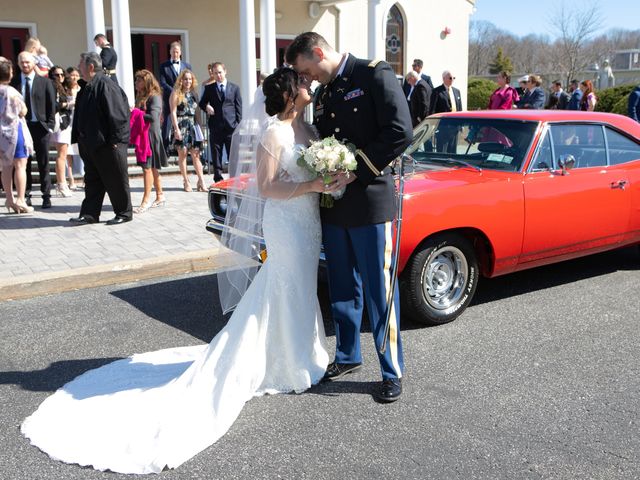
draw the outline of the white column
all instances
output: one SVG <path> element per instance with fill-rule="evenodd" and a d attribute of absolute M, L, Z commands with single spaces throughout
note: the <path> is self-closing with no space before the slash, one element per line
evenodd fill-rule
<path fill-rule="evenodd" d="M 385 20 L 383 17 L 384 9 L 381 0 L 368 0 L 368 57 L 371 59 L 385 60 Z"/>
<path fill-rule="evenodd" d="M 116 74 L 120 85 L 127 95 L 130 105 L 133 106 L 135 102 L 135 97 L 133 75 L 131 40 L 129 6 L 129 0 L 111 0 L 113 32 L 113 45 L 118 57 L 118 61 L 116 67 Z"/>
<path fill-rule="evenodd" d="M 260 5 L 260 48 L 261 72 L 267 75 L 271 74 L 277 66 L 276 49 L 276 33 L 275 10 L 275 0 L 261 0 Z"/>
<path fill-rule="evenodd" d="M 87 52 L 99 52 L 100 49 L 95 45 L 94 40 L 95 35 L 101 33 L 106 34 L 105 28 L 104 11 L 103 0 L 85 0 L 86 29 L 87 35 Z"/>
<path fill-rule="evenodd" d="M 243 104 L 244 115 L 253 102 L 255 90 L 257 86 L 256 79 L 256 62 L 255 39 L 255 23 L 254 0 L 239 0 L 240 41 L 241 86 L 240 86 Z"/>

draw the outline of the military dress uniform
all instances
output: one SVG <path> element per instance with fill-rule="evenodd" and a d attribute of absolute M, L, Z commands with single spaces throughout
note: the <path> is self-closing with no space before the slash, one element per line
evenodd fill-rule
<path fill-rule="evenodd" d="M 391 67 L 385 62 L 364 60 L 348 55 L 341 70 L 333 81 L 319 88 L 314 99 L 314 122 L 322 138 L 334 135 L 336 139 L 356 145 L 357 179 L 349 184 L 343 197 L 335 201 L 332 208 L 320 208 L 323 227 L 323 241 L 326 258 L 333 317 L 336 324 L 336 364 L 361 364 L 360 328 L 365 301 L 376 345 L 380 347 L 384 341 L 388 291 L 391 287 L 392 222 L 396 211 L 394 182 L 389 169 L 390 163 L 404 151 L 412 139 L 411 119 L 406 99 Z M 383 379 L 401 378 L 403 369 L 403 359 L 399 325 L 399 301 L 396 287 L 387 348 L 384 355 L 379 354 Z"/>

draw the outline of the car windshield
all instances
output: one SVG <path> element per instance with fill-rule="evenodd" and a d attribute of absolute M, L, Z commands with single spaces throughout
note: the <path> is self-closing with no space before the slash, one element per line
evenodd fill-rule
<path fill-rule="evenodd" d="M 436 164 L 465 166 L 477 169 L 484 169 L 508 171 L 519 171 L 533 139 L 538 123 L 530 121 L 513 120 L 443 117 L 445 118 L 428 118 L 414 130 L 414 141 L 406 152 L 412 155 L 417 164 Z"/>

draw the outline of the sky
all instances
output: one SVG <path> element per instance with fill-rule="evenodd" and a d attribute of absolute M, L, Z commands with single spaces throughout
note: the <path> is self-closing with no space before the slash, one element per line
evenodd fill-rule
<path fill-rule="evenodd" d="M 506 2 L 502 0 L 476 0 L 475 12 L 471 17 L 471 21 L 480 20 L 489 21 L 501 29 L 506 30 L 518 36 L 524 36 L 532 33 L 543 34 L 554 37 L 553 31 L 549 26 L 549 20 L 551 15 L 558 10 L 563 1 L 566 8 L 583 8 L 592 4 L 587 0 L 578 1 L 572 0 L 536 0 L 532 2 Z M 640 0 L 602 0 L 594 2 L 602 14 L 602 29 L 597 33 L 605 33 L 608 29 L 619 28 L 633 30 L 640 29 Z"/>

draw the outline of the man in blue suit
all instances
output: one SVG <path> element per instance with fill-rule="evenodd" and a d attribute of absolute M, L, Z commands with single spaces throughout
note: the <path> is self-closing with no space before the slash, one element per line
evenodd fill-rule
<path fill-rule="evenodd" d="M 580 110 L 580 104 L 582 96 L 582 92 L 579 86 L 579 81 L 574 79 L 570 82 L 570 86 L 569 91 L 571 95 L 569 102 L 567 106 L 567 110 Z"/>
<path fill-rule="evenodd" d="M 208 121 L 211 150 L 213 156 L 214 178 L 216 182 L 222 180 L 222 164 L 223 148 L 226 149 L 228 159 L 231 145 L 232 135 L 242 117 L 242 101 L 238 85 L 227 81 L 226 76 L 226 67 L 222 62 L 217 62 L 212 65 L 212 69 L 216 82 L 206 85 L 201 99 L 199 103 L 200 108 L 208 114 Z"/>
<path fill-rule="evenodd" d="M 372 330 L 383 379 L 374 395 L 379 402 L 394 402 L 401 396 L 402 388 L 403 358 L 399 324 L 398 288 L 391 292 L 392 220 L 395 215 L 395 187 L 389 166 L 412 141 L 412 127 L 408 105 L 393 71 L 387 62 L 366 60 L 336 51 L 316 32 L 307 32 L 297 36 L 287 50 L 286 61 L 307 79 L 321 82 L 314 103 L 314 122 L 322 137 L 334 136 L 338 140 L 351 142 L 356 148 L 357 170 L 337 178 L 338 185 L 347 187 L 344 194 L 331 208 L 321 208 L 324 251 L 326 255 L 333 319 L 336 324 L 336 358 L 328 367 L 323 380 L 332 381 L 361 368 L 360 330 L 365 304 Z M 389 338 L 384 353 L 379 352 L 387 334 Z M 391 306 L 386 302 L 390 292 L 396 299 Z M 385 327 L 388 312 L 389 318 L 388 332 Z"/>
<path fill-rule="evenodd" d="M 181 61 L 181 43 L 177 41 L 171 43 L 170 48 L 170 59 L 160 65 L 160 85 L 163 91 L 163 142 L 166 150 L 167 149 L 169 140 L 169 135 L 171 127 L 171 122 L 169 118 L 170 113 L 169 98 L 173 90 L 177 78 L 180 72 L 185 69 L 192 70 L 191 64 Z"/>

